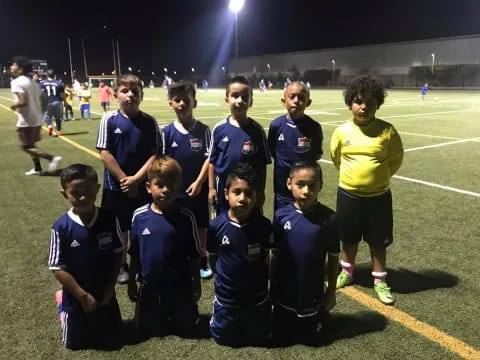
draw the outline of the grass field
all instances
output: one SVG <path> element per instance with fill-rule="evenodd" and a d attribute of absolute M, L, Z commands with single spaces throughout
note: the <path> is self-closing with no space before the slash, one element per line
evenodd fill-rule
<path fill-rule="evenodd" d="M 7 89 L 0 89 L 0 220 L 1 244 L 0 293 L 2 301 L 0 313 L 0 358 L 25 359 L 227 359 L 237 358 L 262 359 L 454 359 L 461 358 L 480 359 L 480 284 L 477 267 L 480 248 L 480 92 L 431 91 L 423 102 L 415 91 L 391 91 L 377 115 L 395 125 L 401 135 L 406 151 L 403 165 L 391 183 L 394 200 L 394 243 L 389 249 L 388 261 L 389 281 L 397 298 L 396 307 L 386 307 L 372 297 L 368 250 L 364 244 L 358 256 L 357 285 L 338 292 L 337 305 L 332 314 L 332 340 L 324 347 L 253 348 L 233 349 L 216 345 L 212 339 L 183 340 L 173 336 L 162 339 L 156 338 L 139 344 L 127 345 L 115 352 L 87 351 L 70 352 L 61 345 L 61 332 L 56 315 L 54 293 L 59 287 L 47 267 L 50 226 L 70 206 L 59 194 L 59 178 L 54 176 L 28 177 L 23 175 L 32 165 L 28 157 L 18 150 L 15 129 L 16 115 L 8 109 L 11 96 Z M 306 112 L 321 123 L 325 134 L 323 167 L 325 184 L 319 200 L 334 209 L 338 175 L 329 158 L 329 141 L 334 128 L 350 117 L 339 90 L 313 90 L 312 95 L 313 102 Z M 95 156 L 95 143 L 101 111 L 98 101 L 94 100 L 92 106 L 94 112 L 92 121 L 64 122 L 63 138 L 44 137 L 39 146 L 50 152 L 63 156 L 65 165 L 75 162 L 91 164 L 101 173 L 103 166 Z M 207 93 L 199 91 L 196 117 L 211 126 L 229 112 L 223 101 L 224 91 L 212 89 Z M 281 92 L 275 90 L 264 94 L 255 93 L 251 116 L 267 127 L 270 120 L 282 113 Z M 161 125 L 167 125 L 175 116 L 166 103 L 165 93 L 159 89 L 147 89 L 141 109 L 157 118 Z M 211 311 L 212 281 L 205 281 L 200 302 L 204 331 Z M 131 319 L 134 305 L 126 298 L 126 287 L 118 286 L 117 290 L 124 319 Z M 266 215 L 272 216 L 272 181 L 270 167 L 267 189 Z M 92 152 L 82 150 L 79 144 Z"/>

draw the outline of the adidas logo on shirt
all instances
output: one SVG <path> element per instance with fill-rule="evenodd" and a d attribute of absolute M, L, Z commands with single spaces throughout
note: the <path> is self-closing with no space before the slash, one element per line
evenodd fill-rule
<path fill-rule="evenodd" d="M 284 141 L 284 139 L 285 141 L 284 136 L 282 132 L 278 138 L 278 141 Z"/>
<path fill-rule="evenodd" d="M 71 248 L 80 246 L 80 242 L 79 244 L 77 240 L 73 240 L 70 245 Z"/>
<path fill-rule="evenodd" d="M 230 244 L 229 241 L 228 237 L 225 235 L 222 239 L 221 244 L 224 245 L 228 245 Z"/>
<path fill-rule="evenodd" d="M 121 134 L 122 132 L 120 128 L 116 128 L 114 131 L 115 134 Z"/>
<path fill-rule="evenodd" d="M 150 235 L 151 234 L 148 228 L 146 228 L 142 231 L 142 235 Z"/>
<path fill-rule="evenodd" d="M 290 221 L 287 221 L 284 225 L 284 230 L 291 230 L 291 225 Z"/>
<path fill-rule="evenodd" d="M 228 136 L 225 136 L 222 140 L 222 142 L 228 142 L 229 140 Z"/>
<path fill-rule="evenodd" d="M 171 146 L 172 148 L 177 147 L 178 147 L 178 144 L 174 141 Z"/>

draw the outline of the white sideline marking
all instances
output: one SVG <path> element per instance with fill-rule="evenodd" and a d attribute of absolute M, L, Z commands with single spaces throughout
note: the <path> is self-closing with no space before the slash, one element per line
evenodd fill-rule
<path fill-rule="evenodd" d="M 426 149 L 440 147 L 450 145 L 467 142 L 474 141 L 478 141 L 480 138 L 471 138 L 469 139 L 465 139 L 454 141 L 436 144 L 432 145 L 417 147 L 406 149 L 403 151 L 408 152 L 413 151 Z"/>
<path fill-rule="evenodd" d="M 394 175 L 393 178 L 399 179 L 404 181 L 416 183 L 431 187 L 438 188 L 442 189 L 443 190 L 455 192 L 459 193 L 476 197 L 480 197 L 480 193 L 464 190 L 448 186 L 446 186 L 429 182 L 417 179 L 410 178 L 402 176 L 396 175 Z M 320 159 L 319 162 L 327 163 L 329 164 L 333 164 L 333 162 L 329 160 Z"/>
<path fill-rule="evenodd" d="M 462 138 L 445 136 L 434 135 L 424 134 L 415 133 L 405 132 L 400 132 L 401 134 L 412 135 L 417 136 L 434 138 L 447 139 L 458 140 L 462 140 Z"/>
<path fill-rule="evenodd" d="M 476 193 L 471 191 L 464 190 L 451 187 L 433 183 L 411 178 L 401 176 L 397 175 L 395 175 L 392 177 L 399 179 L 428 186 L 438 188 L 449 191 L 451 191 L 467 195 L 475 196 L 476 197 L 480 197 L 480 193 Z"/>
<path fill-rule="evenodd" d="M 382 116 L 379 118 L 383 119 L 390 118 L 395 118 L 412 117 L 416 116 L 433 115 L 451 113 L 461 112 L 465 112 L 476 111 L 473 109 L 462 109 L 464 110 L 459 110 L 443 111 L 426 113 L 406 114 L 398 115 L 386 116 Z"/>

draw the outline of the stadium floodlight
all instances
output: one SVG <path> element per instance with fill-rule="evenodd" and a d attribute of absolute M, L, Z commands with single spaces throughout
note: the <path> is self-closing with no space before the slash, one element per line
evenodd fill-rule
<path fill-rule="evenodd" d="M 64 72 L 64 76 L 68 75 L 67 74 L 67 72 Z"/>
<path fill-rule="evenodd" d="M 331 60 L 332 66 L 332 86 L 334 81 L 335 67 L 336 63 L 334 59 Z"/>
<path fill-rule="evenodd" d="M 266 66 L 268 69 L 269 72 L 271 69 L 271 68 L 270 64 L 268 64 Z"/>
<path fill-rule="evenodd" d="M 140 67 L 139 69 L 138 67 L 137 72 L 140 73 L 141 71 Z"/>
<path fill-rule="evenodd" d="M 230 0 L 229 7 L 230 10 L 235 13 L 235 58 L 238 59 L 238 12 L 243 8 L 245 1 L 243 0 Z"/>
<path fill-rule="evenodd" d="M 166 74 L 168 71 L 168 70 L 165 66 L 163 69 Z"/>
<path fill-rule="evenodd" d="M 156 75 L 155 74 L 152 70 L 152 76 Z"/>
<path fill-rule="evenodd" d="M 221 68 L 224 73 L 225 73 L 225 67 L 223 65 L 222 68 Z"/>
<path fill-rule="evenodd" d="M 195 72 L 195 68 L 193 66 L 191 69 L 192 72 Z"/>
<path fill-rule="evenodd" d="M 433 53 L 431 54 L 432 58 L 432 62 L 431 69 L 432 77 L 434 73 L 434 67 L 435 57 L 435 53 Z"/>
<path fill-rule="evenodd" d="M 176 75 L 176 71 L 174 69 L 173 74 Z"/>
<path fill-rule="evenodd" d="M 132 67 L 129 66 L 128 69 L 129 73 L 130 72 L 132 71 Z"/>

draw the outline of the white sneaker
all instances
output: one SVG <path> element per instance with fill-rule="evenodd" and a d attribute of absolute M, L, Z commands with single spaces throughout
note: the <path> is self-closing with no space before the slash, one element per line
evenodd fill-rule
<path fill-rule="evenodd" d="M 48 167 L 48 171 L 51 172 L 55 171 L 57 168 L 62 159 L 63 158 L 59 156 L 55 156 L 50 162 Z"/>
<path fill-rule="evenodd" d="M 40 175 L 41 173 L 41 171 L 38 171 L 33 168 L 29 171 L 25 172 L 25 175 Z"/>

